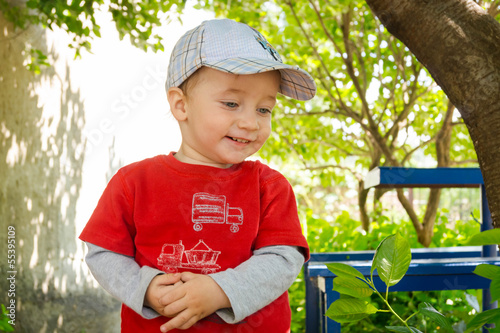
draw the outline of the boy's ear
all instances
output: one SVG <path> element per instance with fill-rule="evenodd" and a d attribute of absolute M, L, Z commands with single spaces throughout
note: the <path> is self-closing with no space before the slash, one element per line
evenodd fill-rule
<path fill-rule="evenodd" d="M 170 87 L 167 92 L 167 97 L 170 107 L 171 112 L 177 121 L 182 121 L 187 118 L 186 107 L 186 96 L 183 91 L 179 88 L 175 87 Z"/>

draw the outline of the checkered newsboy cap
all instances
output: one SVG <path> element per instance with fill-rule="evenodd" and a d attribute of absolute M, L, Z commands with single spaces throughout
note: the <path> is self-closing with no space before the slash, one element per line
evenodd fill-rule
<path fill-rule="evenodd" d="M 172 52 L 167 75 L 166 90 L 172 87 L 178 87 L 198 69 L 203 66 L 238 75 L 259 73 L 274 70 L 279 70 L 281 75 L 280 93 L 298 100 L 308 100 L 314 97 L 316 90 L 316 86 L 313 79 L 308 73 L 296 66 L 284 64 L 279 54 L 259 32 L 245 24 L 228 19 L 216 19 L 202 22 L 199 26 L 189 31 L 179 39 Z"/>

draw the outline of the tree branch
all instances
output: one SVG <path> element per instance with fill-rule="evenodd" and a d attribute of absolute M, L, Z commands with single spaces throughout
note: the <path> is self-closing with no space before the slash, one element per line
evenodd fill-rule
<path fill-rule="evenodd" d="M 321 165 L 323 166 L 306 167 L 307 170 L 315 171 L 319 170 L 332 169 L 339 169 L 344 171 L 348 171 L 351 174 L 359 181 L 361 181 L 362 180 L 364 176 L 352 170 L 351 168 L 338 165 Z"/>

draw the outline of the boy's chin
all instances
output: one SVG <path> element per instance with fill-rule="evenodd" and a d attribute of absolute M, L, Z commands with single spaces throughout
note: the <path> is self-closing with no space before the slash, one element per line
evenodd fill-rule
<path fill-rule="evenodd" d="M 220 162 L 221 165 L 227 165 L 225 166 L 229 167 L 236 164 L 242 163 L 246 158 L 237 158 L 233 159 L 226 159 Z"/>

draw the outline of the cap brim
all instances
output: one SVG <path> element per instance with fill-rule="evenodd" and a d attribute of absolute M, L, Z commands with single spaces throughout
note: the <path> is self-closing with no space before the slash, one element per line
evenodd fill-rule
<path fill-rule="evenodd" d="M 224 61 L 212 62 L 203 62 L 203 65 L 214 69 L 238 75 L 255 74 L 275 70 L 280 70 L 281 76 L 280 93 L 291 98 L 304 101 L 313 98 L 316 92 L 316 86 L 312 77 L 307 72 L 296 66 L 287 65 L 277 61 L 267 60 L 259 58 L 237 58 L 235 59 L 225 59 Z"/>

